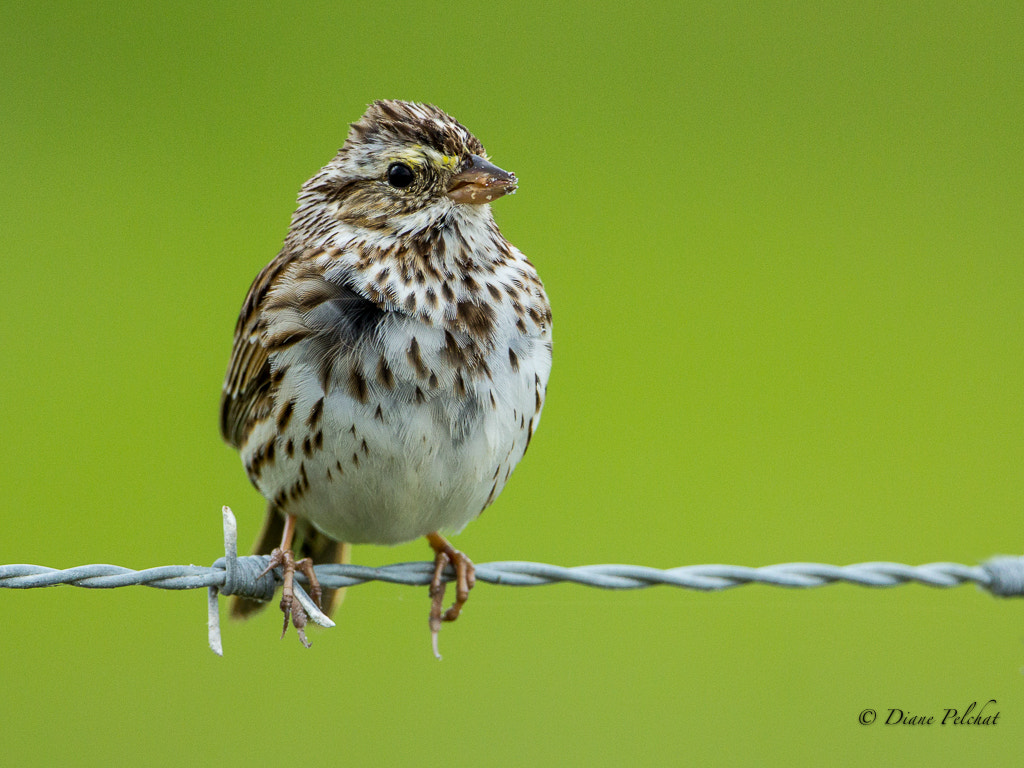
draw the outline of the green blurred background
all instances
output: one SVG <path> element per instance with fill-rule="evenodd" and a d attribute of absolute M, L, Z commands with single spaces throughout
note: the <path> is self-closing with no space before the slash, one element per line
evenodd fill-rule
<path fill-rule="evenodd" d="M 386 96 L 436 102 L 477 133 L 497 163 L 520 175 L 521 193 L 494 206 L 502 231 L 537 264 L 555 306 L 555 364 L 542 428 L 501 500 L 455 541 L 477 561 L 518 559 L 567 564 L 626 562 L 662 567 L 700 563 L 977 561 L 1024 550 L 1024 88 L 1024 11 L 1019 3 L 666 3 L 658 5 L 335 3 L 305 4 L 6 3 L 0 19 L 0 233 L 3 249 L 0 563 L 208 564 L 221 554 L 220 505 L 235 508 L 246 548 L 258 529 L 264 505 L 217 431 L 218 396 L 238 309 L 253 276 L 280 248 L 299 185 L 331 157 L 369 101 Z M 249 624 L 225 624 L 225 658 L 206 650 L 204 594 L 149 590 L 0 592 L 0 747 L 5 765 L 352 763 L 394 765 L 943 764 L 1018 756 L 1024 720 L 1024 602 L 1000 601 L 976 590 L 830 588 L 803 592 L 751 587 L 710 595 L 666 589 L 613 594 L 571 585 L 519 590 L 479 585 L 462 620 L 442 631 L 443 663 L 429 655 L 426 589 L 373 584 L 352 589 L 332 631 L 313 629 L 308 652 L 269 610 Z M 993 698 L 1002 714 L 996 728 L 860 726 L 861 709 L 930 715 Z M 392 549 L 356 547 L 354 561 L 373 565 L 428 557 L 420 542 Z"/>

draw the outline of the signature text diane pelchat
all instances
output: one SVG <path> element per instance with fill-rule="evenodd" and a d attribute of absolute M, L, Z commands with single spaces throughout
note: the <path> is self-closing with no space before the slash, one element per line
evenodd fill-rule
<path fill-rule="evenodd" d="M 945 708 L 938 714 L 923 714 L 898 708 L 889 708 L 883 711 L 882 725 L 893 725 L 988 726 L 998 724 L 1000 715 L 995 698 L 984 703 L 972 702 L 964 708 Z M 873 709 L 869 708 L 861 711 L 858 721 L 865 726 L 878 722 L 880 715 Z"/>

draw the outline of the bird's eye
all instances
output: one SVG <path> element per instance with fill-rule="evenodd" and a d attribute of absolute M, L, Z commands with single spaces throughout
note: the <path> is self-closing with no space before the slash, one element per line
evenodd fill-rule
<path fill-rule="evenodd" d="M 395 162 L 389 166 L 387 176 L 389 184 L 396 188 L 406 188 L 414 181 L 414 173 L 408 166 L 402 163 Z"/>

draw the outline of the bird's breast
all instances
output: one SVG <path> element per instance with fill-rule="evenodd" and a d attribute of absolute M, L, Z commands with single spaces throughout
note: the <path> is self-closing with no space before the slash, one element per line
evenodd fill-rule
<path fill-rule="evenodd" d="M 398 543 L 438 529 L 460 529 L 498 496 L 523 454 L 539 419 L 550 366 L 549 330 L 522 334 L 520 317 L 511 305 L 493 310 L 487 339 L 458 324 L 458 309 L 453 309 L 454 321 L 435 325 L 400 312 L 379 312 L 353 336 L 353 323 L 315 321 L 319 332 L 271 355 L 275 404 L 264 428 L 253 431 L 252 452 L 264 458 L 256 485 L 286 511 L 302 516 L 335 539 L 353 542 Z M 275 459 L 266 463 L 268 450 Z"/>

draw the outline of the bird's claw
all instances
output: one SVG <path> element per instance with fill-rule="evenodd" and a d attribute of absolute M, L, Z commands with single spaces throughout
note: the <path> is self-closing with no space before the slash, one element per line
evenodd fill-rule
<path fill-rule="evenodd" d="M 290 621 L 296 629 L 299 639 L 305 647 L 309 648 L 311 644 L 306 637 L 304 629 L 309 620 L 308 614 L 294 594 L 294 576 L 297 570 L 305 576 L 309 584 L 309 595 L 317 606 L 321 607 L 322 589 L 313 569 L 312 561 L 309 557 L 296 561 L 291 550 L 278 547 L 272 551 L 267 567 L 258 575 L 263 576 L 276 567 L 282 567 L 282 595 L 280 607 L 284 615 L 282 639 L 285 635 Z"/>
<path fill-rule="evenodd" d="M 435 550 L 434 570 L 429 590 L 431 605 L 429 620 L 433 653 L 438 660 L 442 659 L 438 647 L 438 635 L 442 622 L 456 621 L 468 599 L 469 593 L 475 583 L 475 569 L 470 559 L 463 553 L 455 549 L 441 536 L 434 534 L 427 539 Z M 454 567 L 456 576 L 456 599 L 448 609 L 444 611 L 443 604 L 447 584 L 443 579 L 443 572 L 450 563 Z"/>

